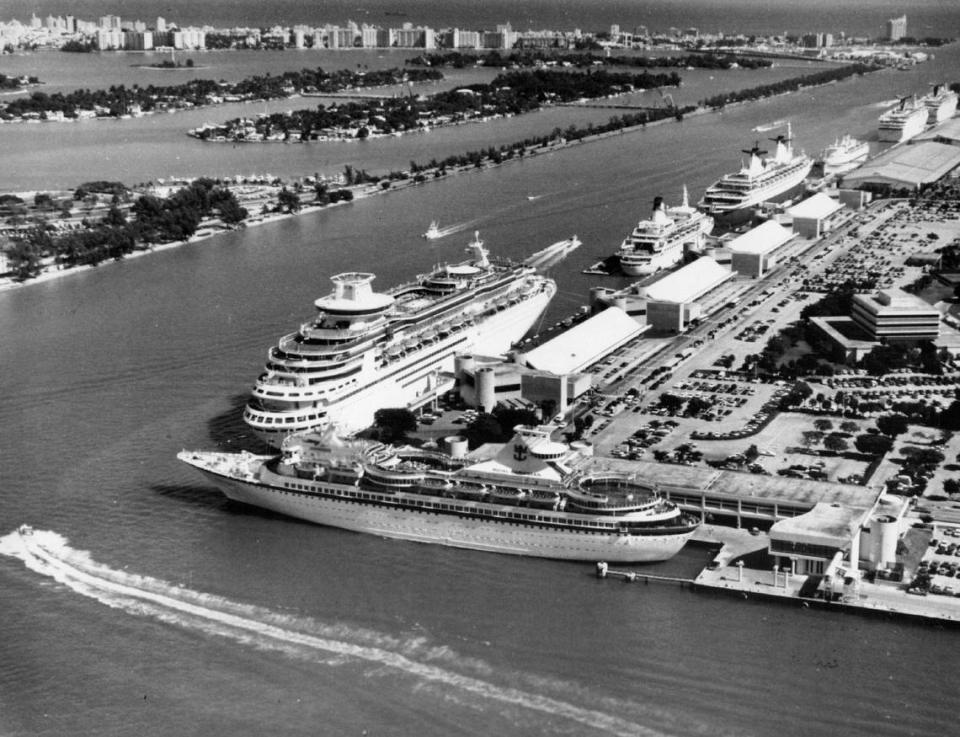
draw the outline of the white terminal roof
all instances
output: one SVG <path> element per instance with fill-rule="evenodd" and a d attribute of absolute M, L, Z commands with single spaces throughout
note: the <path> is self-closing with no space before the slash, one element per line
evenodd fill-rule
<path fill-rule="evenodd" d="M 773 220 L 767 221 L 730 241 L 727 245 L 728 249 L 733 253 L 763 255 L 771 252 L 792 238 L 794 234 L 791 230 L 782 226 Z"/>
<path fill-rule="evenodd" d="M 714 259 L 704 256 L 659 280 L 646 288 L 646 297 L 648 301 L 677 303 L 687 303 L 693 301 L 733 276 L 733 272 L 717 263 Z"/>
<path fill-rule="evenodd" d="M 820 192 L 806 199 L 787 210 L 788 214 L 794 218 L 821 219 L 829 217 L 842 207 L 838 202 L 822 192 Z"/>
<path fill-rule="evenodd" d="M 860 526 L 869 512 L 869 508 L 849 506 L 819 502 L 810 511 L 795 517 L 778 520 L 769 531 L 770 539 L 821 546 L 837 549 L 845 549 L 849 546 L 854 536 L 859 534 Z"/>
<path fill-rule="evenodd" d="M 932 141 L 946 143 L 960 143 L 960 118 L 953 118 L 946 121 L 927 132 L 920 134 L 914 138 L 914 142 Z"/>
<path fill-rule="evenodd" d="M 547 371 L 560 375 L 578 372 L 589 366 L 617 347 L 641 332 L 643 327 L 619 307 L 609 307 L 525 354 L 525 363 L 533 368 Z"/>
<path fill-rule="evenodd" d="M 879 182 L 917 186 L 939 180 L 948 172 L 960 164 L 960 146 L 934 142 L 925 142 L 892 148 L 861 167 L 843 177 L 844 185 L 854 187 L 863 182 Z"/>

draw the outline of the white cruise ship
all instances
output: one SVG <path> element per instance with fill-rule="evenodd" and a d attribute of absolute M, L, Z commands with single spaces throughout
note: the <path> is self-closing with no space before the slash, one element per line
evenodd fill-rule
<path fill-rule="evenodd" d="M 628 237 L 623 240 L 618 253 L 621 269 L 628 275 L 635 276 L 648 275 L 672 266 L 682 260 L 686 245 L 698 250 L 702 247 L 705 237 L 713 230 L 714 219 L 690 206 L 686 187 L 684 187 L 682 205 L 674 207 L 665 207 L 662 197 L 656 197 L 653 204 L 653 211 L 650 219 L 640 221 Z"/>
<path fill-rule="evenodd" d="M 292 436 L 284 442 L 281 454 L 273 456 L 238 453 L 182 451 L 177 458 L 200 470 L 230 499 L 319 524 L 391 538 L 491 552 L 556 559 L 639 563 L 665 560 L 678 553 L 700 523 L 660 496 L 655 487 L 630 475 L 592 466 L 590 446 L 576 449 L 552 440 L 547 428 L 517 426 L 513 440 L 493 452 L 486 460 L 474 460 L 417 448 L 394 448 L 370 441 L 341 439 L 331 430 Z"/>
<path fill-rule="evenodd" d="M 777 144 L 773 158 L 764 158 L 765 150 L 761 150 L 758 143 L 752 149 L 742 151 L 749 155 L 749 161 L 737 172 L 725 175 L 706 190 L 699 206 L 713 216 L 731 216 L 748 209 L 757 207 L 761 203 L 785 193 L 802 183 L 812 168 L 813 160 L 802 153 L 794 155 L 791 143 L 791 133 L 788 126 L 788 134 L 772 140 Z"/>
<path fill-rule="evenodd" d="M 847 134 L 823 150 L 821 158 L 825 174 L 833 174 L 848 171 L 863 162 L 869 156 L 869 144 L 865 141 L 861 141 Z"/>
<path fill-rule="evenodd" d="M 504 353 L 531 328 L 556 292 L 556 282 L 538 274 L 533 266 L 508 262 L 492 262 L 478 237 L 467 247 L 473 257 L 461 263 L 445 266 L 382 294 L 372 290 L 373 273 L 344 273 L 333 277 L 335 292 L 314 302 L 318 314 L 269 350 L 266 368 L 257 381 L 242 417 L 258 437 L 277 448 L 287 435 L 334 422 L 347 432 L 370 426 L 377 408 L 408 406 L 435 394 L 440 372 L 452 372 L 454 354 L 466 352 L 494 355 Z"/>
<path fill-rule="evenodd" d="M 923 131 L 927 123 L 928 113 L 927 107 L 911 96 L 902 98 L 897 106 L 888 110 L 881 115 L 878 122 L 879 140 L 883 142 L 891 142 L 896 143 L 906 141 L 914 137 Z"/>
<path fill-rule="evenodd" d="M 958 95 L 944 85 L 935 85 L 931 93 L 923 97 L 920 102 L 925 106 L 928 112 L 927 124 L 936 125 L 952 117 L 957 109 L 958 101 Z"/>

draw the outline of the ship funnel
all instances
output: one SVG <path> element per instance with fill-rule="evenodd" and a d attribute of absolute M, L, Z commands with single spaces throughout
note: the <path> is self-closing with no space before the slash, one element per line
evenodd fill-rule
<path fill-rule="evenodd" d="M 489 266 L 488 253 L 484 246 L 482 241 L 479 236 L 479 231 L 475 231 L 473 241 L 467 246 L 467 250 L 471 252 L 475 265 L 484 268 Z"/>
<path fill-rule="evenodd" d="M 654 223 L 663 224 L 670 224 L 672 221 L 667 214 L 663 199 L 661 196 L 657 196 L 654 201 L 652 219 Z"/>
<path fill-rule="evenodd" d="M 687 187 L 684 183 L 682 193 L 682 207 L 689 210 L 689 200 Z"/>

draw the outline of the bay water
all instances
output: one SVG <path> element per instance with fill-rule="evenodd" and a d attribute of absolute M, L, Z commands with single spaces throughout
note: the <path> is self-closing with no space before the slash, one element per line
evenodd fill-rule
<path fill-rule="evenodd" d="M 519 258 L 576 232 L 585 245 L 551 272 L 561 287 L 542 324 L 550 324 L 580 306 L 597 278 L 579 274 L 588 263 L 610 253 L 660 193 L 675 203 L 685 183 L 694 201 L 717 176 L 735 168 L 763 124 L 790 118 L 799 147 L 814 152 L 845 132 L 875 141 L 875 123 L 883 102 L 948 77 L 960 57 L 954 45 L 911 72 L 886 72 L 643 130 L 169 250 L 0 294 L 0 658 L 0 732 L 11 735 L 532 735 L 913 735 L 955 732 L 960 699 L 949 684 L 958 665 L 956 633 L 928 626 L 714 596 L 666 585 L 629 585 L 593 579 L 593 566 L 516 558 L 398 542 L 314 526 L 230 503 L 174 457 L 181 448 L 241 447 L 249 440 L 238 414 L 271 342 L 307 317 L 333 274 L 349 270 L 375 270 L 380 288 L 398 283 L 442 260 L 459 260 L 470 230 L 477 229 L 495 254 Z M 390 168 L 435 151 L 454 153 L 589 119 L 597 111 L 550 111 L 523 118 L 356 146 L 194 147 L 177 115 L 106 124 L 94 134 L 48 134 L 49 126 L 0 126 L 7 175 L 26 189 L 65 186 L 96 177 L 138 182 L 174 173 L 309 173 L 316 167 Z M 64 582 L 22 564 L 12 532 L 23 522 L 35 526 L 87 580 Z M 705 565 L 709 551 L 690 547 L 673 560 L 644 570 L 685 575 Z M 433 218 L 462 231 L 428 243 L 418 236 Z M 120 585 L 154 593 L 152 604 L 123 595 Z M 180 169 L 163 167 L 180 154 Z"/>

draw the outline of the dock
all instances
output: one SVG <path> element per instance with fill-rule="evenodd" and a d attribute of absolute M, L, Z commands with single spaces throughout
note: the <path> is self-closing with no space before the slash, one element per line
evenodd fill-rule
<path fill-rule="evenodd" d="M 829 595 L 817 590 L 821 577 L 795 574 L 786 568 L 758 570 L 744 565 L 743 558 L 767 546 L 766 535 L 741 529 L 705 524 L 697 532 L 694 541 L 701 544 L 721 545 L 710 564 L 694 578 L 643 573 L 639 571 L 611 569 L 606 562 L 596 562 L 595 572 L 597 579 L 619 579 L 626 583 L 641 582 L 669 583 L 696 591 L 733 596 L 739 599 L 775 602 L 807 609 L 831 610 L 851 614 L 908 620 L 939 626 L 960 627 L 960 598 L 933 595 L 923 596 L 907 593 L 904 588 L 886 583 L 858 579 L 855 583 Z"/>
<path fill-rule="evenodd" d="M 642 581 L 645 585 L 652 581 L 662 583 L 671 583 L 678 584 L 682 586 L 687 585 L 691 586 L 695 583 L 694 579 L 682 577 L 667 576 L 655 574 L 649 574 L 632 571 L 622 571 L 609 568 L 608 564 L 604 562 L 598 562 L 596 565 L 596 576 L 601 579 L 612 578 L 618 578 L 626 582 L 633 582 Z"/>

